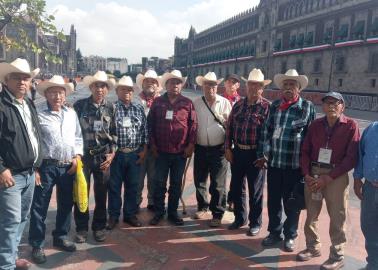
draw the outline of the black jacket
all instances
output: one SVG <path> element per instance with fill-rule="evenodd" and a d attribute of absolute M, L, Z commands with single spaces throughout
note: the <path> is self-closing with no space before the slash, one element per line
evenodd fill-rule
<path fill-rule="evenodd" d="M 16 107 L 12 104 L 12 100 L 8 93 L 3 90 L 0 94 L 0 173 L 9 168 L 14 173 L 15 173 L 30 169 L 34 167 L 39 167 L 42 160 L 41 143 L 41 132 L 37 113 L 35 107 L 29 99 L 25 97 L 25 100 L 29 106 L 31 113 L 33 125 L 35 128 L 38 141 L 39 155 L 37 162 L 34 165 L 34 159 L 35 159 L 33 150 L 26 127 L 20 114 Z"/>

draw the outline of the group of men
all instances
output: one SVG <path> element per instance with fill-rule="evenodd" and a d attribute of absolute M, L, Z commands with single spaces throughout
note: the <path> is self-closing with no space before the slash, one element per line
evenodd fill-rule
<path fill-rule="evenodd" d="M 194 183 L 196 188 L 197 210 L 193 218 L 204 219 L 211 212 L 210 227 L 221 227 L 227 201 L 233 205 L 234 221 L 227 228 L 235 231 L 249 222 L 248 236 L 257 236 L 262 226 L 263 192 L 267 169 L 269 233 L 262 241 L 262 246 L 272 246 L 284 240 L 283 249 L 293 253 L 297 236 L 300 209 L 291 204 L 293 192 L 304 178 L 304 193 L 307 215 L 304 231 L 306 238 L 306 249 L 297 254 L 297 260 L 306 261 L 321 255 L 317 225 L 323 199 L 326 203 L 330 221 L 331 248 L 328 260 L 321 265 L 321 269 L 339 269 L 344 265 L 345 229 L 348 194 L 348 172 L 354 168 L 354 191 L 361 200 L 361 226 L 366 239 L 368 269 L 378 269 L 377 213 L 378 167 L 377 121 L 370 125 L 360 139 L 357 123 L 343 114 L 345 102 L 341 94 L 334 92 L 324 94 L 322 108 L 325 116 L 315 120 L 315 108 L 311 102 L 300 97 L 300 92 L 308 85 L 308 78 L 291 69 L 274 77 L 274 82 L 281 92 L 281 97 L 271 103 L 262 96 L 265 87 L 270 84 L 260 69 L 253 69 L 244 80 L 246 84 L 245 99 L 239 96 L 240 78 L 233 73 L 226 78 L 223 96 L 217 94 L 218 86 L 222 81 L 212 72 L 196 77 L 196 84 L 202 88 L 203 95 L 192 101 L 180 94 L 187 79 L 177 70 L 164 73 L 160 78 L 153 69 L 137 76 L 136 85 L 142 91 L 134 97 L 135 86 L 131 78 L 125 75 L 117 82 L 101 71 L 84 78 L 83 83 L 92 91 L 89 97 L 78 101 L 71 107 L 65 98 L 74 91 L 74 86 L 57 75 L 37 85 L 37 92 L 46 98 L 46 106 L 37 110 L 26 97 L 32 80 L 40 70 L 31 70 L 26 60 L 17 59 L 11 63 L 0 63 L 0 80 L 4 84 L 0 97 L 0 234 L 0 269 L 27 269 L 30 265 L 26 260 L 18 258 L 18 246 L 30 211 L 29 243 L 32 248 L 32 258 L 35 263 L 45 263 L 44 243 L 46 228 L 45 222 L 53 189 L 57 187 L 57 208 L 55 228 L 53 232 L 53 246 L 70 253 L 76 250 L 76 244 L 68 238 L 73 207 L 76 227 L 75 243 L 87 242 L 89 227 L 89 208 L 83 213 L 73 202 L 73 187 L 78 162 L 83 162 L 89 192 L 92 176 L 95 204 L 91 228 L 95 241 L 102 242 L 106 240 L 106 230 L 115 229 L 123 210 L 123 221 L 134 227 L 144 226 L 138 217 L 145 177 L 147 176 L 148 201 L 147 208 L 155 213 L 148 224 L 157 225 L 168 213 L 168 221 L 175 225 L 183 225 L 184 221 L 177 211 L 182 188 L 182 180 L 188 160 L 194 152 Z M 228 196 L 225 189 L 229 163 L 231 167 L 231 180 Z M 118 99 L 114 104 L 107 99 L 108 92 L 115 89 Z M 165 204 L 168 177 L 169 177 L 167 210 Z M 210 180 L 208 200 L 207 182 L 208 176 Z M 248 189 L 249 207 L 245 206 Z M 165 93 L 160 95 L 160 89 L 166 89 Z M 286 219 L 281 221 L 284 210 Z M 125 190 L 122 199 L 122 184 Z"/>

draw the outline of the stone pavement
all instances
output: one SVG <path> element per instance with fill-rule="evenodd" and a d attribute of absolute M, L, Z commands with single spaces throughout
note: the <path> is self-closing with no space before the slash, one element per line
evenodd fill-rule
<path fill-rule="evenodd" d="M 56 200 L 55 195 L 52 199 L 47 220 L 46 249 L 48 262 L 42 265 L 35 266 L 31 269 L 76 269 L 80 270 L 89 269 L 170 269 L 217 269 L 221 270 L 238 269 L 291 269 L 306 270 L 319 269 L 319 265 L 328 258 L 330 242 L 328 233 L 329 219 L 324 205 L 319 221 L 319 227 L 322 244 L 322 256 L 305 263 L 295 262 L 295 254 L 305 248 L 305 239 L 303 233 L 306 211 L 302 211 L 299 225 L 299 233 L 296 250 L 292 253 L 283 252 L 281 245 L 266 249 L 261 246 L 261 241 L 267 234 L 267 208 L 265 204 L 263 214 L 263 228 L 259 235 L 255 237 L 246 236 L 247 226 L 235 231 L 227 231 L 227 225 L 232 222 L 233 216 L 231 212 L 226 212 L 223 222 L 222 227 L 214 229 L 208 227 L 208 220 L 200 221 L 191 219 L 196 210 L 195 191 L 192 174 L 192 168 L 190 167 L 187 174 L 187 179 L 183 196 L 185 202 L 187 206 L 187 213 L 184 217 L 185 225 L 181 227 L 171 226 L 165 219 L 158 227 L 146 225 L 153 214 L 146 209 L 146 204 L 144 200 L 139 216 L 145 225 L 141 228 L 133 228 L 121 222 L 117 228 L 109 233 L 106 243 L 96 243 L 90 233 L 88 243 L 78 245 L 78 251 L 74 253 L 61 252 L 52 247 L 52 241 L 51 232 L 54 227 L 56 210 Z M 342 269 L 351 270 L 363 269 L 366 253 L 364 247 L 364 239 L 361 232 L 359 218 L 360 202 L 355 196 L 351 185 L 349 201 L 349 209 L 347 217 L 347 227 L 346 266 Z M 30 248 L 27 244 L 27 236 L 28 228 L 26 228 L 21 249 L 21 256 L 30 259 Z M 89 92 L 82 89 L 78 93 L 71 97 L 71 100 L 88 96 Z M 94 207 L 93 191 L 91 191 L 90 210 Z M 73 222 L 70 236 L 74 237 L 75 227 Z M 367 125 L 369 121 L 361 121 L 363 128 Z M 38 99 L 36 103 L 40 105 L 43 99 Z M 373 114 L 372 119 L 368 116 L 370 120 L 377 119 Z M 196 94 L 188 93 L 192 97 Z M 266 199 L 266 189 L 264 195 Z"/>

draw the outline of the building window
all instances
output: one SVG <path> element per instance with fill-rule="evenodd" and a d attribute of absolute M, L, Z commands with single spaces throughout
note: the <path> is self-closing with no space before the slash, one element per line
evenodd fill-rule
<path fill-rule="evenodd" d="M 338 72 L 344 71 L 345 61 L 345 57 L 343 56 L 339 56 L 336 58 L 335 65 L 336 65 L 335 70 Z"/>
<path fill-rule="evenodd" d="M 262 44 L 262 52 L 266 52 L 267 48 L 267 42 L 265 39 Z"/>
<path fill-rule="evenodd" d="M 356 39 L 363 39 L 365 30 L 365 22 L 363 19 L 362 21 L 358 21 L 355 25 L 353 31 L 353 37 Z"/>
<path fill-rule="evenodd" d="M 321 70 L 321 58 L 316 58 L 314 61 L 313 73 L 314 72 L 320 72 Z"/>
<path fill-rule="evenodd" d="M 317 77 L 314 81 L 314 85 L 317 86 L 319 86 L 319 80 Z"/>
<path fill-rule="evenodd" d="M 338 79 L 338 87 L 342 87 L 343 85 L 343 79 Z"/>
<path fill-rule="evenodd" d="M 376 87 L 376 79 L 371 79 L 371 87 L 374 88 Z"/>
<path fill-rule="evenodd" d="M 349 26 L 348 24 L 344 24 L 340 26 L 337 36 L 338 36 L 338 40 L 336 41 L 346 41 L 348 36 Z"/>
<path fill-rule="evenodd" d="M 281 73 L 284 74 L 287 70 L 287 61 L 282 61 L 281 64 Z"/>
<path fill-rule="evenodd" d="M 369 60 L 369 72 L 378 72 L 378 52 L 374 53 L 372 53 Z"/>
<path fill-rule="evenodd" d="M 296 69 L 298 73 L 303 73 L 303 61 L 302 59 L 298 59 L 296 62 Z"/>

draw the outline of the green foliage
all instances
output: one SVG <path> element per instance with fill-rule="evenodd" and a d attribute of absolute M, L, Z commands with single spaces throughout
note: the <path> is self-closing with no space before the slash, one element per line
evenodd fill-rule
<path fill-rule="evenodd" d="M 65 41 L 65 36 L 62 31 L 58 31 L 53 23 L 55 19 L 53 15 L 46 14 L 45 9 L 46 2 L 43 0 L 0 0 L 0 42 L 4 44 L 6 50 L 17 50 L 22 52 L 29 51 L 43 55 L 46 61 L 62 64 L 62 59 L 50 52 L 45 45 L 38 45 L 28 34 L 22 27 L 22 26 L 30 24 L 36 25 L 40 32 L 44 34 L 54 35 L 60 40 Z M 17 38 L 4 35 L 4 29 L 9 23 L 20 29 Z"/>

